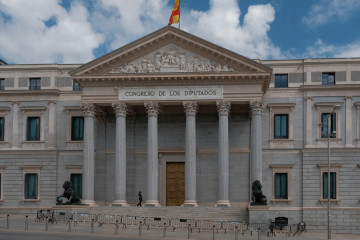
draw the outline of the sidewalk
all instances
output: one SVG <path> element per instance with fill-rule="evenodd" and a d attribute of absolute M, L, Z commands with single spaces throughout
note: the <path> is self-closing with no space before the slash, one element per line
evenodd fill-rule
<path fill-rule="evenodd" d="M 165 233 L 166 237 L 164 238 L 164 228 L 153 228 L 148 230 L 146 226 L 142 226 L 141 232 L 136 225 L 135 226 L 124 228 L 119 224 L 118 233 L 116 236 L 116 227 L 114 224 L 104 224 L 99 227 L 96 223 L 94 224 L 93 233 L 92 232 L 91 224 L 87 223 L 79 223 L 74 226 L 73 223 L 69 229 L 69 225 L 64 222 L 53 223 L 48 223 L 47 226 L 45 221 L 39 222 L 34 222 L 35 216 L 28 216 L 28 230 L 25 230 L 25 217 L 12 215 L 10 219 L 9 228 L 7 230 L 7 220 L 5 215 L 0 215 L 0 231 L 18 231 L 62 233 L 66 236 L 82 235 L 95 236 L 111 237 L 118 236 L 133 239 L 187 239 L 210 240 L 214 239 L 219 240 L 232 240 L 236 239 L 235 235 L 235 231 L 227 231 L 229 232 L 219 231 L 218 233 L 211 231 L 201 231 L 200 233 L 196 230 L 189 232 L 187 228 L 172 230 L 171 228 L 167 228 Z M 237 240 L 280 239 L 305 239 L 318 240 L 327 239 L 327 233 L 307 232 L 303 233 L 299 236 L 292 236 L 288 237 L 283 233 L 277 233 L 276 237 L 268 237 L 262 232 L 259 237 L 257 231 L 252 234 L 248 231 L 243 234 L 239 231 L 237 235 Z M 331 238 L 337 240 L 343 240 L 360 239 L 359 235 L 336 234 L 332 234 Z"/>

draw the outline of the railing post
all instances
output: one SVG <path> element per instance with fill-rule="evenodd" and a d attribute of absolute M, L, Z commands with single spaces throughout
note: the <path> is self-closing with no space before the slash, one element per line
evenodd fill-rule
<path fill-rule="evenodd" d="M 119 225 L 118 219 L 117 221 L 116 219 L 115 228 L 115 235 L 118 235 Z"/>
<path fill-rule="evenodd" d="M 142 236 L 142 221 L 140 221 L 139 224 L 139 236 Z"/>
<path fill-rule="evenodd" d="M 72 218 L 69 218 L 69 223 L 68 232 L 71 232 Z"/>
<path fill-rule="evenodd" d="M 238 240 L 238 227 L 235 227 L 235 240 Z"/>
<path fill-rule="evenodd" d="M 8 213 L 7 218 L 7 227 L 5 228 L 10 229 L 10 216 Z"/>
<path fill-rule="evenodd" d="M 48 216 L 46 216 L 45 221 L 45 231 L 48 231 Z"/>
<path fill-rule="evenodd" d="M 164 223 L 163 234 L 163 238 L 166 238 L 166 223 Z"/>
<path fill-rule="evenodd" d="M 91 234 L 94 234 L 94 219 L 92 219 L 91 222 Z"/>
<path fill-rule="evenodd" d="M 25 221 L 25 230 L 28 230 L 28 216 L 26 216 Z"/>

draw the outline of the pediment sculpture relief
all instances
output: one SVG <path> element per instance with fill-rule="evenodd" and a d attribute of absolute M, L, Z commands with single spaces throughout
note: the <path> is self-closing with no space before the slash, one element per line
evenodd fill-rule
<path fill-rule="evenodd" d="M 155 52 L 134 61 L 130 63 L 125 64 L 119 67 L 113 69 L 108 73 L 122 73 L 126 74 L 130 73 L 149 73 L 182 72 L 196 72 L 200 73 L 207 72 L 233 72 L 234 70 L 230 67 L 228 65 L 220 64 L 200 56 L 191 53 L 181 49 L 173 45 L 169 45 Z"/>

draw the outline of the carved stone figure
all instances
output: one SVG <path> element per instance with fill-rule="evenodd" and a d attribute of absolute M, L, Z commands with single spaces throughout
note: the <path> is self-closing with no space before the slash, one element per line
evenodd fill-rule
<path fill-rule="evenodd" d="M 265 195 L 263 195 L 262 190 L 262 185 L 260 181 L 259 180 L 255 180 L 252 185 L 252 201 L 251 205 L 266 205 L 267 201 L 267 199 Z"/>
<path fill-rule="evenodd" d="M 80 204 L 80 199 L 76 194 L 74 190 L 71 182 L 69 181 L 65 181 L 63 185 L 64 190 L 63 194 L 57 197 L 57 205 L 66 204 Z M 63 198 L 66 198 L 67 200 L 67 202 L 65 203 L 63 203 Z"/>

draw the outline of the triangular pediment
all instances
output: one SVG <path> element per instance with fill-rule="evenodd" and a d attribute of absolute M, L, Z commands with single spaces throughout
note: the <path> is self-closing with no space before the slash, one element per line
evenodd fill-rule
<path fill-rule="evenodd" d="M 70 73 L 73 78 L 77 78 L 83 76 L 101 76 L 103 77 L 116 75 L 153 74 L 191 74 L 212 73 L 216 74 L 227 73 L 271 73 L 271 69 L 257 62 L 213 44 L 190 34 L 170 26 L 167 26 L 157 31 L 99 58 L 84 65 Z"/>

